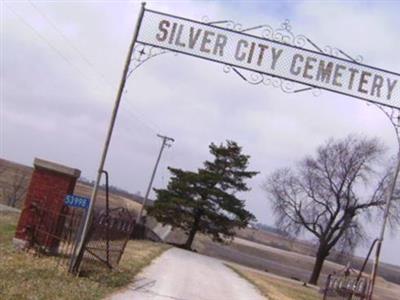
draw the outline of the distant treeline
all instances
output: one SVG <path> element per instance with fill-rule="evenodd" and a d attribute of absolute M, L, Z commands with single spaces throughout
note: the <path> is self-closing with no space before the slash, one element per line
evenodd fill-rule
<path fill-rule="evenodd" d="M 255 223 L 251 225 L 258 230 L 267 231 L 265 232 L 270 232 L 286 237 L 288 236 L 288 233 L 277 228 L 276 227 L 261 223 Z"/>

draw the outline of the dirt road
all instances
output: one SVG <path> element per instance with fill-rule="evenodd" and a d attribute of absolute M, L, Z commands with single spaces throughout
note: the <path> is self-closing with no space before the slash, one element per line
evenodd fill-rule
<path fill-rule="evenodd" d="M 136 281 L 126 289 L 109 297 L 108 299 L 115 300 L 194 300 L 262 300 L 266 300 L 253 286 L 227 267 L 219 260 L 180 249 L 174 248 L 169 250 L 157 259 L 138 276 Z"/>

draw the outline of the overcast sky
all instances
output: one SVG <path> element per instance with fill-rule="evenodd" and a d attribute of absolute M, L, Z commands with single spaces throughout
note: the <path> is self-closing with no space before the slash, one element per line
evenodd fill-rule
<path fill-rule="evenodd" d="M 388 156 L 393 155 L 397 148 L 393 130 L 387 118 L 375 107 L 359 100 L 325 91 L 317 98 L 310 92 L 291 94 L 284 93 L 278 88 L 262 85 L 254 86 L 245 82 L 233 72 L 224 73 L 222 65 L 182 55 L 165 54 L 150 60 L 132 74 L 127 83 L 106 165 L 112 184 L 144 194 L 161 142 L 156 133 L 169 135 L 177 141 L 165 151 L 155 182 L 155 187 L 164 187 L 168 181 L 167 165 L 193 170 L 209 158 L 208 143 L 233 139 L 242 146 L 245 153 L 251 155 L 251 168 L 261 172 L 251 183 L 252 191 L 245 195 L 248 207 L 262 223 L 273 224 L 273 218 L 261 185 L 269 173 L 279 167 L 290 166 L 331 137 L 340 138 L 352 133 L 381 138 L 390 150 Z M 139 3 L 131 1 L 1 1 L 1 126 L 0 157 L 32 166 L 34 157 L 56 161 L 82 170 L 84 177 L 94 179 L 118 84 L 139 9 Z M 304 2 L 259 1 L 255 2 L 148 1 L 146 7 L 198 20 L 206 16 L 211 20 L 235 20 L 248 27 L 263 24 L 278 28 L 285 19 L 289 19 L 294 33 L 305 35 L 322 48 L 327 45 L 338 47 L 352 56 L 363 55 L 364 63 L 396 72 L 400 71 L 400 35 L 399 2 L 344 1 Z M 399 236 L 389 236 L 383 250 L 383 260 L 400 265 L 400 256 L 396 252 L 400 247 Z M 369 228 L 370 237 L 376 237 L 379 222 Z"/>

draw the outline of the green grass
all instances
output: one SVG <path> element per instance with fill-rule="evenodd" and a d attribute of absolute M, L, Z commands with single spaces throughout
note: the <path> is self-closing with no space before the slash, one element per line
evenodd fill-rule
<path fill-rule="evenodd" d="M 255 286 L 267 299 L 272 300 L 320 300 L 323 296 L 315 289 L 310 287 L 306 287 L 302 285 L 302 283 L 293 282 L 289 280 L 275 276 L 271 276 L 267 274 L 263 274 L 259 272 L 250 270 L 246 268 L 242 268 L 238 266 L 234 266 L 227 264 L 227 266 L 240 276 Z"/>
<path fill-rule="evenodd" d="M 170 246 L 144 241 L 130 241 L 127 245 L 125 253 L 121 260 L 120 266 L 118 270 L 108 271 L 102 268 L 95 272 L 90 273 L 85 277 L 79 277 L 73 276 L 68 273 L 62 268 L 57 266 L 57 259 L 48 257 L 39 257 L 26 252 L 15 250 L 12 244 L 12 242 L 19 214 L 11 213 L 0 212 L 0 299 L 30 300 L 77 299 L 81 300 L 85 299 L 100 299 L 109 294 L 123 287 L 132 281 L 136 274 Z"/>

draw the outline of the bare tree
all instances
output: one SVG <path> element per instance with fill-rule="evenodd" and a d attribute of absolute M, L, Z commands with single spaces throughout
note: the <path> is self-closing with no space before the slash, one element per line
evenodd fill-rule
<path fill-rule="evenodd" d="M 385 191 L 388 185 L 391 174 L 388 170 L 381 176 L 383 155 L 385 151 L 383 145 L 376 139 L 368 139 L 352 135 L 342 140 L 331 140 L 319 148 L 315 157 L 306 157 L 293 169 L 281 169 L 274 172 L 266 181 L 264 187 L 273 208 L 279 228 L 284 229 L 293 235 L 306 231 L 317 240 L 316 260 L 309 282 L 316 285 L 325 260 L 333 249 L 341 251 L 351 251 L 365 236 L 361 220 L 372 217 L 372 213 L 381 211 L 385 203 Z M 397 221 L 399 205 L 392 205 L 392 221 Z"/>
<path fill-rule="evenodd" d="M 12 207 L 15 207 L 17 203 L 21 200 L 26 193 L 28 185 L 28 177 L 24 172 L 20 171 L 16 171 L 13 175 L 8 189 L 7 190 L 6 200 L 8 205 Z"/>

